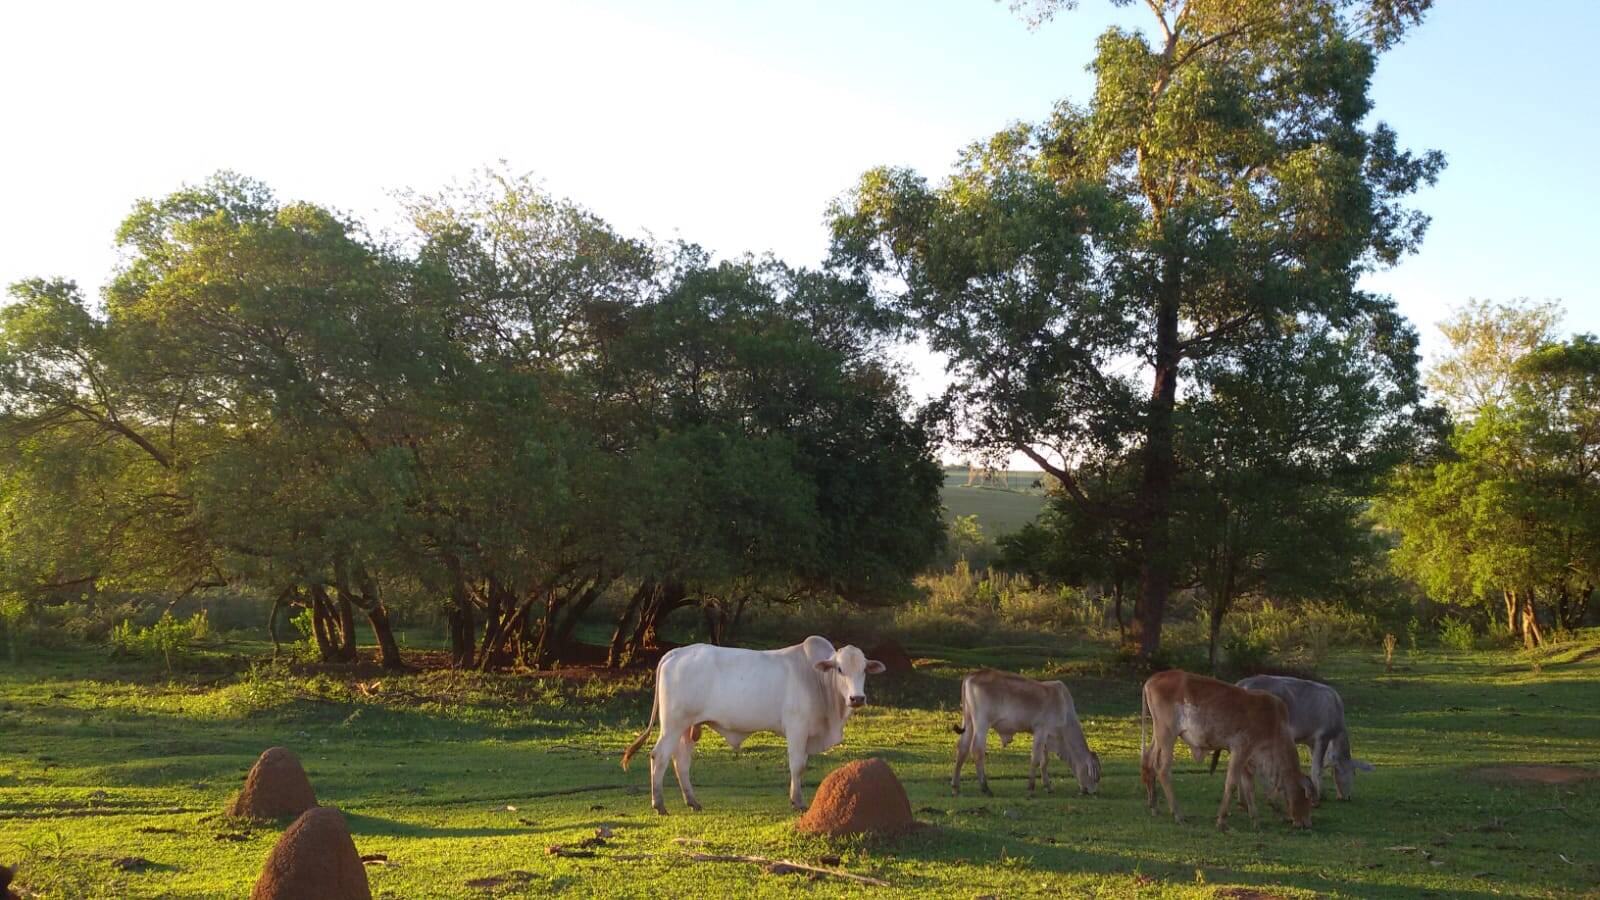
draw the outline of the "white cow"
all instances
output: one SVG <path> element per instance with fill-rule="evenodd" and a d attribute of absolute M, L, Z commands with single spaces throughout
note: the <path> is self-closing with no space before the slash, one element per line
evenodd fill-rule
<path fill-rule="evenodd" d="M 651 752 L 651 802 L 657 813 L 666 814 L 662 791 L 667 762 L 671 759 L 686 805 L 700 811 L 690 779 L 690 764 L 700 725 L 712 728 L 737 750 L 749 735 L 766 730 L 785 737 L 788 747 L 791 805 L 804 811 L 800 781 L 810 755 L 824 752 L 842 741 L 844 726 L 853 710 L 865 704 L 864 676 L 884 672 L 883 663 L 868 659 L 858 648 L 848 645 L 837 650 L 823 637 L 811 636 L 797 645 L 767 652 L 699 644 L 672 649 L 658 662 L 654 699 L 647 727 L 622 755 L 624 770 L 660 719 L 661 733 Z"/>

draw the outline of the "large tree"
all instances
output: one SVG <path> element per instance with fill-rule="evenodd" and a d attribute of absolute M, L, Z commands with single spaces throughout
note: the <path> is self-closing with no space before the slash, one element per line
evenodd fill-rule
<path fill-rule="evenodd" d="M 1493 387 L 1459 395 L 1471 399 L 1470 417 L 1459 420 L 1449 444 L 1434 460 L 1398 470 L 1380 508 L 1381 517 L 1401 535 L 1392 557 L 1395 568 L 1441 602 L 1486 605 L 1527 648 L 1543 644 L 1547 625 L 1575 628 L 1584 621 L 1600 578 L 1600 342 L 1586 334 L 1533 347 L 1527 341 L 1503 341 L 1500 336 L 1542 331 L 1549 309 L 1474 305 L 1460 319 L 1485 321 L 1481 314 L 1489 308 L 1492 327 L 1451 331 L 1452 346 L 1445 362 L 1474 360 L 1461 383 Z M 1505 354 L 1478 351 L 1486 334 Z"/>
<path fill-rule="evenodd" d="M 1401 390 L 1415 392 L 1415 336 L 1388 301 L 1356 287 L 1364 272 L 1394 262 L 1418 245 L 1428 219 L 1403 205 L 1404 198 L 1438 175 L 1442 156 L 1404 152 L 1390 127 L 1368 123 L 1370 82 L 1378 55 L 1419 19 L 1429 3 L 1343 0 L 1150 0 L 1154 34 L 1114 27 L 1101 36 L 1094 61 L 1095 93 L 1085 106 L 1062 102 L 1045 123 L 1013 126 L 964 152 L 953 175 L 936 186 L 906 169 L 873 169 L 832 212 L 835 264 L 875 281 L 885 301 L 950 361 L 951 386 L 942 402 L 955 441 L 977 451 L 1022 452 L 1060 480 L 1068 496 L 1095 514 L 1124 520 L 1139 546 L 1140 568 L 1134 636 L 1145 655 L 1155 650 L 1177 566 L 1171 532 L 1179 471 L 1177 402 L 1216 366 L 1303 327 L 1369 335 L 1375 353 L 1351 357 L 1350 365 L 1374 367 Z M 1092 494 L 1077 474 L 1131 456 L 1138 466 L 1137 487 L 1126 501 Z M 1037 19 L 1073 4 L 1026 4 Z"/>

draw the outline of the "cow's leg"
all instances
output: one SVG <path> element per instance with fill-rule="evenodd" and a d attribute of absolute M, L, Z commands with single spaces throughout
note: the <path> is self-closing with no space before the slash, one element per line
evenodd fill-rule
<path fill-rule="evenodd" d="M 701 811 L 702 807 L 696 798 L 690 778 L 690 770 L 695 744 L 691 731 L 685 731 L 677 743 L 672 755 L 673 767 L 685 804 L 695 811 Z"/>
<path fill-rule="evenodd" d="M 1239 767 L 1234 764 L 1234 759 L 1230 756 L 1230 764 L 1226 771 L 1224 792 L 1215 823 L 1218 830 L 1226 830 L 1226 820 L 1231 802 L 1240 778 Z"/>
<path fill-rule="evenodd" d="M 802 776 L 807 766 L 809 755 L 806 750 L 804 732 L 796 730 L 789 733 L 802 735 L 797 738 L 790 738 L 788 742 L 788 758 L 791 777 L 790 797 L 792 808 L 802 812 L 807 809 L 802 796 Z"/>
<path fill-rule="evenodd" d="M 1324 737 L 1319 735 L 1314 739 L 1311 750 L 1311 776 L 1313 788 L 1313 803 L 1320 805 L 1324 766 L 1330 745 Z"/>
<path fill-rule="evenodd" d="M 1175 799 L 1175 794 L 1171 778 L 1171 767 L 1174 760 L 1173 746 L 1170 739 L 1163 745 L 1157 744 L 1157 764 L 1155 768 L 1156 775 L 1161 785 L 1169 808 L 1175 821 L 1181 824 L 1184 820 Z"/>
<path fill-rule="evenodd" d="M 685 738 L 685 726 L 680 723 L 674 723 L 663 718 L 661 732 L 650 754 L 651 805 L 658 813 L 663 815 L 667 813 L 663 797 L 663 785 L 667 767 L 677 744 Z"/>
<path fill-rule="evenodd" d="M 1042 743 L 1036 734 L 1033 740 L 1030 752 L 1028 772 L 1028 791 L 1030 795 L 1034 793 L 1036 786 L 1036 773 L 1041 767 Z"/>
<path fill-rule="evenodd" d="M 975 721 L 971 750 L 974 759 L 980 792 L 987 796 L 993 795 L 988 783 L 986 767 L 988 723 Z"/>
<path fill-rule="evenodd" d="M 959 736 L 956 751 L 955 766 L 951 782 L 952 796 L 959 796 L 960 781 L 962 770 L 969 752 L 974 732 L 970 722 L 968 722 L 965 729 Z"/>
<path fill-rule="evenodd" d="M 1146 802 L 1147 808 L 1152 816 L 1158 815 L 1156 804 L 1155 791 L 1156 780 L 1154 774 L 1154 753 L 1155 745 L 1151 743 L 1142 749 L 1140 764 L 1141 780 L 1146 789 Z"/>
<path fill-rule="evenodd" d="M 1052 788 L 1048 771 L 1048 767 L 1050 760 L 1050 753 L 1047 747 L 1041 754 L 1040 774 L 1044 791 L 1048 793 L 1052 792 Z"/>
<path fill-rule="evenodd" d="M 1241 772 L 1241 781 L 1240 802 L 1242 806 L 1250 816 L 1253 827 L 1259 828 L 1259 818 L 1253 776 L 1248 767 L 1242 767 Z"/>

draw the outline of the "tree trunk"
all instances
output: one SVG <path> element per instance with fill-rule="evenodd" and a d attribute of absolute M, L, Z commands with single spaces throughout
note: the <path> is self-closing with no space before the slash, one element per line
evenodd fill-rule
<path fill-rule="evenodd" d="M 339 656 L 341 661 L 350 662 L 356 661 L 358 657 L 354 613 L 352 604 L 348 595 L 343 591 L 339 591 L 338 608 L 338 621 L 341 640 L 339 647 Z"/>
<path fill-rule="evenodd" d="M 458 558 L 452 553 L 443 553 L 443 563 L 450 576 L 450 596 L 445 610 L 448 629 L 450 634 L 452 666 L 459 668 L 471 668 L 475 665 L 474 642 L 475 630 L 472 593 L 467 583 L 464 570 Z"/>
<path fill-rule="evenodd" d="M 1125 645 L 1127 641 L 1127 626 L 1124 615 L 1124 587 L 1120 578 L 1113 581 L 1112 586 L 1115 619 L 1119 630 L 1119 645 Z"/>
<path fill-rule="evenodd" d="M 506 641 L 507 631 L 516 610 L 516 601 L 509 591 L 492 575 L 488 580 L 486 588 L 486 608 L 482 643 L 478 655 L 479 667 L 486 671 L 502 662 L 497 658 Z"/>
<path fill-rule="evenodd" d="M 274 658 L 278 656 L 280 649 L 280 640 L 278 632 L 278 620 L 281 609 L 287 599 L 293 593 L 293 587 L 288 587 L 275 598 L 269 617 L 269 635 L 274 645 Z"/>
<path fill-rule="evenodd" d="M 1177 261 L 1169 257 L 1165 268 L 1157 312 L 1154 380 L 1148 412 L 1147 439 L 1138 508 L 1141 543 L 1140 591 L 1134 611 L 1133 635 L 1141 658 L 1148 660 L 1159 650 L 1162 624 L 1173 578 L 1173 565 L 1170 555 L 1170 530 L 1171 502 L 1176 470 L 1173 422 L 1180 358 L 1178 327 L 1179 276 Z"/>
<path fill-rule="evenodd" d="M 615 630 L 609 646 L 606 666 L 610 668 L 620 668 L 624 663 L 623 656 L 632 621 L 649 596 L 657 590 L 657 585 L 652 580 L 647 580 L 638 586 L 618 617 Z"/>
<path fill-rule="evenodd" d="M 1211 670 L 1214 675 L 1217 671 L 1217 656 L 1223 613 L 1222 604 L 1214 598 L 1210 612 L 1210 620 L 1208 624 L 1208 657 Z"/>
<path fill-rule="evenodd" d="M 325 593 L 320 586 L 311 585 L 308 592 L 308 605 L 312 612 L 312 628 L 313 636 L 318 648 L 320 657 L 323 662 L 337 662 L 337 647 L 333 635 L 334 627 L 334 615 Z"/>
<path fill-rule="evenodd" d="M 1519 595 L 1522 599 L 1521 627 L 1525 649 L 1532 649 L 1542 646 L 1545 642 L 1537 620 L 1536 607 L 1536 593 L 1534 589 L 1528 588 Z"/>

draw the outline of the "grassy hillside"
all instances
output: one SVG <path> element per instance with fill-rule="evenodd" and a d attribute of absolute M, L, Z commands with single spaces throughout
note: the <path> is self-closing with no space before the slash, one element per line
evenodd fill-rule
<path fill-rule="evenodd" d="M 880 896 L 1461 897 L 1573 895 L 1600 888 L 1600 779 L 1548 785 L 1509 778 L 1489 767 L 1505 763 L 1600 767 L 1600 657 L 1574 652 L 1535 671 L 1504 656 L 1424 654 L 1385 675 L 1375 653 L 1347 652 L 1324 669 L 1346 697 L 1357 755 L 1378 764 L 1349 802 L 1327 801 L 1306 833 L 1269 820 L 1255 831 L 1240 813 L 1224 834 L 1210 825 L 1223 783 L 1182 755 L 1176 780 L 1189 825 L 1146 814 L 1138 774 L 1137 680 L 1111 674 L 1092 648 L 1066 643 L 976 651 L 912 648 L 925 661 L 914 675 L 876 678 L 842 746 L 812 762 L 807 795 L 826 772 L 851 759 L 878 755 L 897 770 L 926 829 L 897 842 L 824 841 L 792 831 L 781 740 L 757 735 L 738 756 L 708 731 L 693 770 L 706 812 L 694 815 L 669 791 L 670 816 L 658 817 L 647 808 L 645 765 L 623 774 L 618 753 L 644 723 L 650 698 L 643 676 L 594 681 L 435 672 L 402 676 L 288 670 L 219 658 L 208 672 L 169 679 L 86 652 L 34 656 L 0 668 L 0 860 L 21 863 L 23 886 L 43 897 L 244 897 L 282 826 L 227 822 L 216 815 L 262 748 L 281 743 L 301 754 L 322 802 L 345 810 L 361 853 L 386 853 L 389 864 L 367 869 L 377 897 L 596 896 Z M 984 663 L 1066 678 L 1106 772 L 1098 796 L 1080 797 L 1063 765 L 1056 793 L 1029 798 L 1024 790 L 1028 738 L 990 756 L 997 796 L 966 795 L 952 799 L 948 790 L 958 676 Z M 888 880 L 890 890 L 767 874 L 753 864 L 689 862 L 685 848 L 810 860 L 837 855 L 842 868 Z M 554 857 L 546 847 L 577 842 L 603 826 L 616 834 L 590 858 Z M 124 873 L 112 862 L 139 856 L 150 864 Z"/>
<path fill-rule="evenodd" d="M 1045 497 L 1043 490 L 1032 486 L 1043 474 L 1035 471 L 1017 471 L 1001 473 L 1002 482 L 996 484 L 967 486 L 968 470 L 964 467 L 946 468 L 941 498 L 949 517 L 976 515 L 986 535 L 991 538 L 1016 530 L 1034 520 L 1044 507 Z"/>

